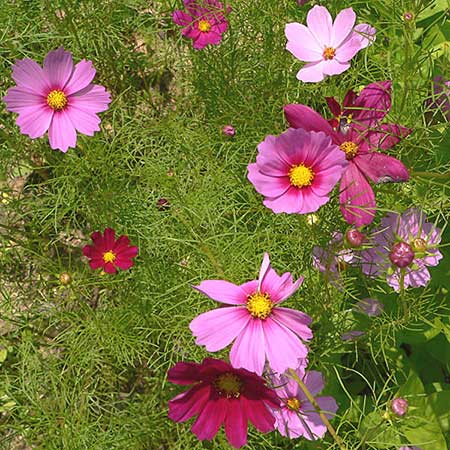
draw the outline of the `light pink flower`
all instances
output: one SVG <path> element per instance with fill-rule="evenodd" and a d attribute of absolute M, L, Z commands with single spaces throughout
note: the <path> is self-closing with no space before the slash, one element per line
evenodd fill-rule
<path fill-rule="evenodd" d="M 431 223 L 427 222 L 425 213 L 417 208 L 410 208 L 401 215 L 394 213 L 390 213 L 381 220 L 381 227 L 373 232 L 373 247 L 361 252 L 362 269 L 365 274 L 373 277 L 385 275 L 389 285 L 393 287 L 396 291 L 400 290 L 400 279 L 404 277 L 404 287 L 413 287 L 426 286 L 431 278 L 427 266 L 437 266 L 442 256 L 437 247 L 441 240 L 441 230 Z"/>
<path fill-rule="evenodd" d="M 49 52 L 44 61 L 43 69 L 34 61 L 30 59 L 17 60 L 13 67 L 12 77 L 18 85 L 9 89 L 3 100 L 7 105 L 7 110 L 19 114 L 16 122 L 22 133 L 33 139 L 43 136 L 48 131 L 50 145 L 52 149 L 58 149 L 65 152 L 71 147 L 75 147 L 77 139 L 76 132 L 91 136 L 99 129 L 100 118 L 96 114 L 106 110 L 111 100 L 109 94 L 103 86 L 91 84 L 96 73 L 91 61 L 82 60 L 74 66 L 71 53 L 61 48 Z"/>
<path fill-rule="evenodd" d="M 278 306 L 297 290 L 303 281 L 303 276 L 294 283 L 290 272 L 280 276 L 271 268 L 268 254 L 265 253 L 261 267 L 258 280 L 250 281 L 238 286 L 227 281 L 217 280 L 206 280 L 194 288 L 212 299 L 230 306 L 223 307 L 201 314 L 190 323 L 190 328 L 196 339 L 196 345 L 204 345 L 208 351 L 215 352 L 224 348 L 235 340 L 230 353 L 231 364 L 237 368 L 243 368 L 261 375 L 267 358 L 270 368 L 280 374 L 290 367 L 297 367 L 298 360 L 306 357 L 308 350 L 302 340 L 311 340 L 312 334 L 309 325 L 312 319 L 305 313 Z"/>
<path fill-rule="evenodd" d="M 265 196 L 264 205 L 276 213 L 293 213 L 304 214 L 317 211 L 320 207 L 329 201 L 329 194 L 341 177 L 342 172 L 348 165 L 344 154 L 324 133 L 308 132 L 301 129 L 289 129 L 278 136 L 269 135 L 258 147 L 259 153 L 256 159 L 256 163 L 248 164 L 248 178 L 259 193 Z"/>
<path fill-rule="evenodd" d="M 272 383 L 281 401 L 281 408 L 274 409 L 273 413 L 276 421 L 275 426 L 282 435 L 291 438 L 297 438 L 302 436 L 309 440 L 315 440 L 323 437 L 327 430 L 325 425 L 313 406 L 309 401 L 304 393 L 294 379 L 287 374 L 284 374 L 279 377 L 272 377 Z M 338 405 L 333 397 L 316 397 L 324 388 L 324 384 L 323 375 L 317 371 L 311 371 L 305 372 L 303 366 L 295 371 L 315 398 L 315 399 L 323 413 L 330 419 L 334 416 L 338 408 Z"/>
<path fill-rule="evenodd" d="M 298 79 L 305 82 L 320 82 L 328 75 L 338 75 L 350 68 L 350 60 L 362 49 L 374 42 L 376 30 L 368 24 L 360 24 L 355 26 L 356 16 L 352 8 L 343 9 L 336 17 L 333 24 L 331 15 L 325 7 L 316 5 L 307 13 L 307 26 L 297 23 L 290 23 L 286 25 L 285 34 L 288 40 L 286 48 L 298 59 L 307 63 L 297 74 Z"/>

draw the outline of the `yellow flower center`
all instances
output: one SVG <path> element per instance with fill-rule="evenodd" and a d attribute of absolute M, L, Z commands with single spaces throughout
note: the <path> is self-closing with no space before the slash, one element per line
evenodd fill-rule
<path fill-rule="evenodd" d="M 291 185 L 301 188 L 311 185 L 315 175 L 313 171 L 308 167 L 302 164 L 294 166 L 290 169 L 289 174 Z"/>
<path fill-rule="evenodd" d="M 299 400 L 297 398 L 293 397 L 288 399 L 287 398 L 286 404 L 290 410 L 297 411 L 300 409 L 301 404 Z"/>
<path fill-rule="evenodd" d="M 214 384 L 219 394 L 227 397 L 228 398 L 233 397 L 237 398 L 240 396 L 240 392 L 242 387 L 242 382 L 238 376 L 230 372 L 225 373 L 220 375 L 215 379 Z"/>
<path fill-rule="evenodd" d="M 48 94 L 47 98 L 47 102 L 48 106 L 54 110 L 58 111 L 64 109 L 68 102 L 66 95 L 60 90 L 53 90 Z"/>
<path fill-rule="evenodd" d="M 323 58 L 326 60 L 330 60 L 334 58 L 336 54 L 336 50 L 334 48 L 330 47 L 325 47 L 324 51 L 323 52 Z"/>
<path fill-rule="evenodd" d="M 116 258 L 116 254 L 114 252 L 110 251 L 103 253 L 103 259 L 105 263 L 112 263 L 114 262 Z"/>
<path fill-rule="evenodd" d="M 270 315 L 273 308 L 273 304 L 270 298 L 269 294 L 265 293 L 256 292 L 248 297 L 247 302 L 247 309 L 253 318 L 258 318 L 264 320 Z"/>
<path fill-rule="evenodd" d="M 427 243 L 424 239 L 420 238 L 415 238 L 412 243 L 412 248 L 413 246 L 414 251 L 422 252 L 426 251 L 427 247 Z"/>
<path fill-rule="evenodd" d="M 202 32 L 208 32 L 211 28 L 211 24 L 206 20 L 200 20 L 198 24 L 198 29 Z"/>
<path fill-rule="evenodd" d="M 347 160 L 349 160 L 355 157 L 358 152 L 359 148 L 358 145 L 351 141 L 346 141 L 340 145 L 340 149 L 345 152 Z"/>

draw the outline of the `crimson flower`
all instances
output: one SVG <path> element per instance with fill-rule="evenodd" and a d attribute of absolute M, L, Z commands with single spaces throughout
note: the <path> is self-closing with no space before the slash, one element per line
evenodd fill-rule
<path fill-rule="evenodd" d="M 193 417 L 198 416 L 190 430 L 201 440 L 210 440 L 214 438 L 223 423 L 228 441 L 233 447 L 239 448 L 247 443 L 248 420 L 262 433 L 273 431 L 275 426 L 275 419 L 270 411 L 279 407 L 280 403 L 274 391 L 266 386 L 265 379 L 245 369 L 235 369 L 229 364 L 221 360 L 206 357 L 201 364 L 189 362 L 179 362 L 168 371 L 168 380 L 173 383 L 183 385 L 194 385 L 188 390 L 181 393 L 169 401 L 169 418 L 176 422 L 183 422 Z"/>
<path fill-rule="evenodd" d="M 92 233 L 91 238 L 94 245 L 86 245 L 83 249 L 83 254 L 90 259 L 89 265 L 93 269 L 101 268 L 107 273 L 113 274 L 117 272 L 117 268 L 124 270 L 131 268 L 134 264 L 132 259 L 138 254 L 138 247 L 134 246 L 130 246 L 130 241 L 127 236 L 121 235 L 116 241 L 114 229 L 106 228 L 103 235 L 98 231 Z"/>

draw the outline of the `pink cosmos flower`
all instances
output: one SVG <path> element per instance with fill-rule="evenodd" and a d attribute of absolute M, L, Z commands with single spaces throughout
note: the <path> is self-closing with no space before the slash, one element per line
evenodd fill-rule
<path fill-rule="evenodd" d="M 293 213 L 304 214 L 317 211 L 320 207 L 329 201 L 329 194 L 339 180 L 344 169 L 348 165 L 345 156 L 340 150 L 324 133 L 306 132 L 300 129 L 289 129 L 278 136 L 269 135 L 258 147 L 259 153 L 256 159 L 256 163 L 248 164 L 248 178 L 259 193 L 265 196 L 264 205 L 276 213 Z"/>
<path fill-rule="evenodd" d="M 235 369 L 230 364 L 218 359 L 206 358 L 201 364 L 186 362 L 179 362 L 168 371 L 168 380 L 173 383 L 183 385 L 193 385 L 190 389 L 178 395 L 169 402 L 169 418 L 176 422 L 183 422 L 193 417 L 198 416 L 190 430 L 201 440 L 210 440 L 214 438 L 223 423 L 228 442 L 234 447 L 239 448 L 247 443 L 247 429 L 249 420 L 262 434 L 274 430 L 274 419 L 270 409 L 279 407 L 279 401 L 274 391 L 266 386 L 265 380 L 259 376 L 244 369 Z"/>
<path fill-rule="evenodd" d="M 426 286 L 431 278 L 427 266 L 437 266 L 442 256 L 437 247 L 441 240 L 441 230 L 434 225 L 426 221 L 426 215 L 417 208 L 410 208 L 401 215 L 392 212 L 382 219 L 380 228 L 373 233 L 373 247 L 361 252 L 362 264 L 362 269 L 364 273 L 372 277 L 386 275 L 388 284 L 396 290 L 400 291 L 400 281 L 403 276 L 405 288 L 409 286 L 413 287 Z"/>
<path fill-rule="evenodd" d="M 308 349 L 302 341 L 311 339 L 312 333 L 309 327 L 311 319 L 306 313 L 278 306 L 297 290 L 303 281 L 303 276 L 294 283 L 290 272 L 279 276 L 270 265 L 269 255 L 265 252 L 258 280 L 250 281 L 238 286 L 227 281 L 217 280 L 206 280 L 194 288 L 212 299 L 230 306 L 223 307 L 201 314 L 190 323 L 190 328 L 196 338 L 196 344 L 205 346 L 208 351 L 215 352 L 225 348 L 235 339 L 230 355 L 231 364 L 235 367 L 243 367 L 260 375 L 263 372 L 266 356 L 271 370 L 281 373 L 290 367 L 297 367 L 298 359 L 307 357 Z"/>
<path fill-rule="evenodd" d="M 325 425 L 313 406 L 308 400 L 306 396 L 294 379 L 287 374 L 282 374 L 281 376 L 272 378 L 272 382 L 273 386 L 278 387 L 276 391 L 281 401 L 281 408 L 275 409 L 273 413 L 276 421 L 275 426 L 282 435 L 291 438 L 297 438 L 302 436 L 309 440 L 316 440 L 323 437 L 327 430 Z M 314 397 L 324 389 L 324 383 L 323 376 L 320 372 L 314 371 L 305 372 L 304 368 L 302 367 L 296 370 L 297 374 L 302 380 L 315 399 L 323 413 L 330 419 L 334 416 L 338 408 L 338 405 L 333 397 Z"/>
<path fill-rule="evenodd" d="M 225 16 L 231 12 L 231 8 L 229 5 L 225 10 L 223 4 L 215 0 L 184 0 L 184 4 L 186 8 L 187 12 L 180 10 L 173 11 L 173 19 L 176 24 L 185 27 L 182 31 L 183 36 L 193 40 L 193 45 L 194 49 L 203 49 L 207 44 L 216 45 L 222 41 L 222 34 L 225 33 L 228 27 L 228 23 Z"/>
<path fill-rule="evenodd" d="M 325 7 L 316 5 L 307 13 L 307 26 L 297 23 L 286 24 L 285 33 L 288 42 L 286 47 L 298 60 L 308 62 L 297 74 L 298 79 L 305 82 L 318 82 L 323 80 L 326 75 L 338 75 L 350 68 L 350 60 L 361 50 L 374 42 L 376 29 L 367 24 L 360 24 L 355 26 L 356 16 L 352 8 L 345 9 L 340 12 L 333 23 L 331 15 Z"/>
<path fill-rule="evenodd" d="M 49 52 L 44 61 L 43 69 L 34 61 L 30 59 L 17 60 L 13 67 L 12 77 L 18 85 L 9 89 L 3 100 L 7 106 L 7 110 L 18 114 L 16 121 L 22 133 L 33 139 L 43 136 L 48 131 L 49 140 L 51 148 L 66 152 L 69 147 L 75 147 L 77 139 L 76 132 L 91 136 L 99 129 L 100 118 L 96 114 L 106 110 L 111 101 L 109 93 L 102 86 L 91 83 L 96 73 L 91 61 L 82 60 L 74 66 L 71 53 L 61 48 Z"/>
<path fill-rule="evenodd" d="M 402 139 L 410 134 L 411 130 L 395 124 L 380 124 L 374 129 L 368 128 L 360 129 L 352 125 L 335 131 L 329 123 L 320 115 L 309 107 L 299 104 L 285 105 L 285 115 L 291 127 L 303 129 L 307 131 L 321 131 L 330 137 L 333 143 L 339 146 L 344 153 L 349 163 L 342 176 L 340 187 L 340 201 L 342 214 L 347 223 L 352 224 L 358 227 L 369 224 L 373 221 L 376 210 L 375 196 L 368 179 L 377 184 L 389 182 L 400 182 L 409 180 L 409 172 L 403 164 L 395 158 L 375 151 L 377 149 L 390 149 Z M 361 111 L 359 121 L 365 117 Z M 373 117 L 371 113 L 368 117 Z"/>

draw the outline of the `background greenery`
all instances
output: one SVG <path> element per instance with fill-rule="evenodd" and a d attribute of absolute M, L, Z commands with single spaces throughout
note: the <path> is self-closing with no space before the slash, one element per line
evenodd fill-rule
<path fill-rule="evenodd" d="M 268 134 L 280 134 L 286 127 L 281 107 L 288 102 L 305 103 L 328 116 L 324 96 L 342 98 L 349 88 L 358 89 L 375 80 L 393 79 L 393 108 L 387 119 L 415 129 L 412 135 L 391 151 L 412 170 L 410 183 L 376 186 L 379 211 L 375 225 L 385 211 L 419 205 L 443 228 L 448 210 L 449 128 L 440 111 L 427 110 L 425 100 L 430 97 L 433 75 L 449 76 L 450 31 L 448 1 L 378 0 L 325 2 L 332 14 L 352 5 L 360 20 L 378 28 L 376 44 L 356 56 L 348 72 L 316 84 L 302 84 L 294 77 L 301 65 L 285 49 L 284 25 L 291 21 L 304 22 L 310 5 L 300 8 L 294 0 L 234 0 L 229 29 L 221 46 L 194 51 L 171 20 L 172 11 L 182 6 L 180 1 L 106 0 L 0 0 L 0 95 L 13 85 L 10 68 L 17 58 L 31 57 L 41 63 L 47 52 L 62 45 L 73 53 L 75 61 L 91 59 L 97 70 L 96 82 L 105 85 L 114 99 L 109 111 L 102 114 L 102 130 L 92 138 L 80 136 L 78 147 L 65 154 L 50 149 L 46 138 L 33 141 L 20 134 L 13 115 L 0 106 L 0 449 L 89 449 L 172 450 L 229 448 L 222 431 L 213 442 L 198 442 L 187 424 L 175 424 L 167 419 L 167 401 L 180 390 L 166 382 L 166 370 L 179 360 L 201 360 L 208 353 L 196 346 L 187 324 L 197 315 L 216 306 L 212 302 L 190 288 L 206 278 L 223 278 L 237 283 L 256 278 L 263 252 L 269 252 L 275 269 L 305 276 L 303 287 L 285 305 L 310 313 L 315 322 L 310 366 L 327 374 L 327 393 L 335 396 L 341 408 L 333 422 L 348 449 L 396 448 L 411 441 L 426 450 L 450 449 L 450 329 L 447 291 L 448 259 L 432 270 L 432 283 L 426 288 L 406 292 L 407 314 L 398 307 L 398 298 L 383 280 L 366 280 L 357 270 L 345 273 L 345 289 L 341 292 L 325 283 L 323 276 L 311 267 L 312 245 L 325 245 L 334 231 L 347 229 L 338 210 L 336 194 L 318 213 L 315 225 L 305 216 L 274 215 L 262 205 L 262 199 L 246 179 L 246 165 L 255 159 L 257 145 Z M 91 232 L 111 226 L 141 248 L 134 268 L 114 277 L 91 271 L 80 253 Z M 303 440 L 290 441 L 274 433 L 262 436 L 251 429 L 248 449 L 333 449 L 330 438 L 309 444 Z M 350 310 L 356 301 L 370 295 L 385 303 L 385 314 L 370 320 Z M 413 406 L 403 420 L 383 418 L 390 400 L 399 390 Z M 367 335 L 355 342 L 342 342 L 339 335 L 353 329 L 365 330 Z M 222 136 L 221 127 L 231 122 L 238 132 L 234 138 Z M 58 278 L 62 272 L 69 272 L 73 282 L 64 286 Z M 412 23 L 402 19 L 407 10 L 416 14 Z M 168 208 L 157 208 L 159 198 L 168 199 Z"/>

